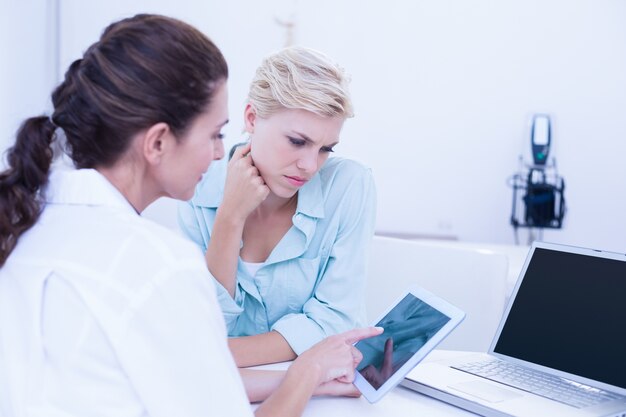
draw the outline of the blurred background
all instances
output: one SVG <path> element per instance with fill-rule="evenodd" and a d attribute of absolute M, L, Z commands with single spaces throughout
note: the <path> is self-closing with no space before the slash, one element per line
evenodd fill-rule
<path fill-rule="evenodd" d="M 559 174 L 565 179 L 566 214 L 561 228 L 519 232 L 522 244 L 535 237 L 548 241 L 626 252 L 626 0 L 414 0 L 315 0 L 150 1 L 0 0 L 0 152 L 8 148 L 22 119 L 50 111 L 49 95 L 71 62 L 79 57 L 111 21 L 141 12 L 159 13 L 179 18 L 201 29 L 221 48 L 229 64 L 230 124 L 225 130 L 227 147 L 241 139 L 242 117 L 249 81 L 264 56 L 288 44 L 298 44 L 318 49 L 340 63 L 350 75 L 356 117 L 346 122 L 336 154 L 360 160 L 373 169 L 378 189 L 377 233 L 409 237 L 503 244 L 516 242 L 511 224 L 512 190 L 508 180 L 531 162 L 531 118 L 539 112 L 550 116 L 552 132 L 549 165 L 555 157 Z M 160 199 L 144 214 L 168 226 L 176 227 L 174 202 Z"/>

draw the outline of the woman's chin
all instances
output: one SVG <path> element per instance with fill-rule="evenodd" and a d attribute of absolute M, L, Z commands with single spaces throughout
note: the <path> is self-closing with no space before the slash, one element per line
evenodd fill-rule
<path fill-rule="evenodd" d="M 292 198 L 298 191 L 298 189 L 289 188 L 285 187 L 269 187 L 271 193 L 280 198 L 287 199 Z"/>

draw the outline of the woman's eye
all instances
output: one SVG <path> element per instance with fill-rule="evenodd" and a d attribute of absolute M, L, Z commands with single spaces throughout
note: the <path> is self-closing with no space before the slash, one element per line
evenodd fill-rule
<path fill-rule="evenodd" d="M 334 152 L 334 149 L 331 147 L 322 147 L 320 150 L 321 153 L 329 153 Z"/>
<path fill-rule="evenodd" d="M 306 141 L 302 139 L 300 139 L 289 137 L 289 140 L 292 145 L 300 147 L 305 145 Z"/>
<path fill-rule="evenodd" d="M 221 133 L 216 134 L 213 138 L 213 139 L 218 140 L 223 140 L 225 136 L 225 134 L 224 134 L 220 132 Z"/>

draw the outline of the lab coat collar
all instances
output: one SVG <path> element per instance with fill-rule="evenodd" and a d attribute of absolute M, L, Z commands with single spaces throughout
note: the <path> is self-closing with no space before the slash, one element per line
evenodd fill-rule
<path fill-rule="evenodd" d="M 110 207 L 120 209 L 138 215 L 134 208 L 117 188 L 114 187 L 104 176 L 94 169 L 79 169 L 75 170 L 65 169 L 59 169 L 54 171 L 50 174 L 49 181 L 45 192 L 47 204 L 71 205 L 100 206 Z"/>

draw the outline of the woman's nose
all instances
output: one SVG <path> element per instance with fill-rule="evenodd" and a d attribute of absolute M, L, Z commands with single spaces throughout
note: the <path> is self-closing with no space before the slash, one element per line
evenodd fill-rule
<path fill-rule="evenodd" d="M 214 160 L 221 160 L 224 156 L 225 155 L 224 148 L 224 144 L 222 140 L 216 140 L 214 143 Z"/>
<path fill-rule="evenodd" d="M 317 168 L 317 159 L 318 153 L 308 152 L 300 157 L 297 163 L 297 167 L 302 170 L 308 173 L 315 172 Z"/>

